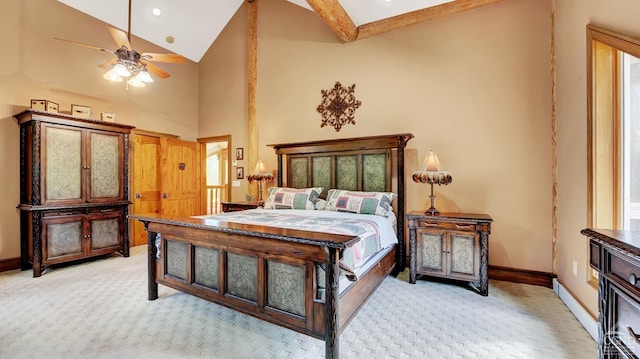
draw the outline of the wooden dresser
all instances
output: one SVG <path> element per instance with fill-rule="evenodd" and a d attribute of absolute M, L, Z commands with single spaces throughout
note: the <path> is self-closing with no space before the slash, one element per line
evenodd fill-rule
<path fill-rule="evenodd" d="M 132 126 L 78 118 L 69 115 L 28 110 L 14 116 L 20 127 L 20 204 L 21 250 L 21 269 L 33 268 L 33 277 L 39 277 L 46 266 L 107 254 L 118 251 L 125 256 L 129 256 L 128 209 L 129 203 L 128 178 L 128 151 L 129 136 Z"/>
<path fill-rule="evenodd" d="M 481 295 L 488 296 L 488 241 L 491 228 L 492 218 L 485 214 L 444 213 L 435 216 L 427 215 L 422 212 L 415 211 L 407 214 L 407 219 L 409 232 L 410 276 L 410 283 L 414 284 L 418 274 L 454 279 L 472 283 Z"/>
<path fill-rule="evenodd" d="M 619 230 L 593 229 L 587 228 L 580 232 L 589 238 L 590 265 L 599 272 L 599 308 L 598 328 L 599 358 L 636 358 L 640 356 L 640 233 L 636 232 Z"/>

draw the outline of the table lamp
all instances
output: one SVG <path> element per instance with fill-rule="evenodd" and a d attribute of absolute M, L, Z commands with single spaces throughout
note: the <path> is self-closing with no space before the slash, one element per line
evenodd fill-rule
<path fill-rule="evenodd" d="M 258 200 L 257 198 L 258 205 L 264 203 L 263 198 L 263 182 L 268 182 L 273 179 L 273 175 L 267 171 L 264 163 L 259 159 L 254 170 L 251 174 L 247 176 L 247 178 L 250 184 L 254 181 L 258 181 Z"/>
<path fill-rule="evenodd" d="M 424 169 L 420 171 L 415 171 L 412 176 L 413 181 L 417 183 L 428 183 L 431 187 L 430 196 L 431 207 L 425 211 L 425 214 L 434 216 L 440 213 L 434 206 L 435 198 L 433 191 L 433 184 L 442 185 L 446 185 L 452 182 L 452 177 L 449 172 L 440 170 L 440 164 L 437 155 L 431 150 L 430 150 L 424 161 Z"/>

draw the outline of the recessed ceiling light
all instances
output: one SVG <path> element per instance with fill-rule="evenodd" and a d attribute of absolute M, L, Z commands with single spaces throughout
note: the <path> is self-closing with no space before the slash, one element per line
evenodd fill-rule
<path fill-rule="evenodd" d="M 174 37 L 170 36 L 167 36 L 165 40 L 166 40 L 167 43 L 172 44 L 174 41 Z"/>
<path fill-rule="evenodd" d="M 153 8 L 152 11 L 153 15 L 158 16 L 159 16 L 163 13 L 162 12 L 159 8 Z"/>

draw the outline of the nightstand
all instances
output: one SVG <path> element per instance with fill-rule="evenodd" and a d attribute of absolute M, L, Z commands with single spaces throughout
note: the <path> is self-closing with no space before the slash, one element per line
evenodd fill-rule
<path fill-rule="evenodd" d="M 491 228 L 492 218 L 486 214 L 442 213 L 436 216 L 427 215 L 422 212 L 414 211 L 406 214 L 409 232 L 410 277 L 409 282 L 415 285 L 416 275 L 426 275 L 470 282 L 482 296 L 488 296 L 488 241 Z"/>
<path fill-rule="evenodd" d="M 260 205 L 256 202 L 221 202 L 222 212 L 227 212 L 242 211 L 250 209 L 254 209 L 258 207 Z"/>

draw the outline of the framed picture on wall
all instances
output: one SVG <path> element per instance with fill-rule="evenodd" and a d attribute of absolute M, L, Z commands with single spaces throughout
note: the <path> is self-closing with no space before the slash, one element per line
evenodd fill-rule
<path fill-rule="evenodd" d="M 236 151 L 236 160 L 243 160 L 243 155 L 244 151 L 243 148 L 237 148 Z"/>
<path fill-rule="evenodd" d="M 244 177 L 244 168 L 242 167 L 237 167 L 236 172 L 236 178 L 239 179 L 243 179 Z"/>

